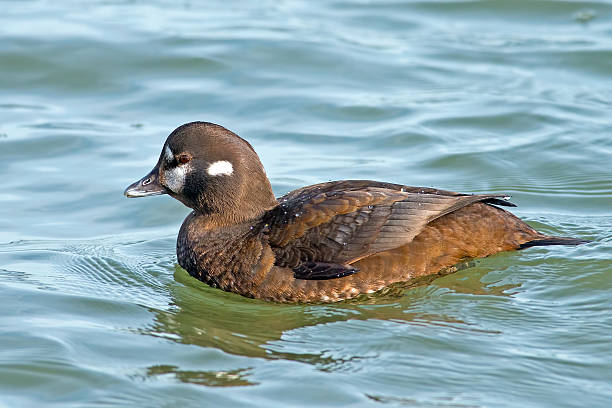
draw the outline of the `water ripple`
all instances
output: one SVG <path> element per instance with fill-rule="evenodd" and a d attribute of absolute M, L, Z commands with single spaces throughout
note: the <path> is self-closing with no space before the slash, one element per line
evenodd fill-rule
<path fill-rule="evenodd" d="M 4 301 L 0 322 L 0 406 L 269 406 L 423 406 L 496 407 L 581 405 L 606 408 L 612 398 L 610 344 L 611 275 L 610 164 L 612 153 L 609 74 L 612 67 L 612 3 L 605 1 L 395 1 L 337 0 L 315 3 L 299 0 L 240 3 L 107 0 L 87 2 L 3 1 L 0 50 L 0 286 Z M 533 248 L 474 261 L 456 273 L 333 305 L 278 305 L 247 299 L 207 287 L 175 265 L 175 237 L 188 210 L 169 197 L 128 201 L 122 196 L 123 188 L 152 169 L 167 134 L 178 124 L 194 120 L 219 122 L 249 140 L 257 149 L 278 195 L 307 184 L 335 179 L 375 179 L 475 193 L 512 193 L 516 214 L 543 232 L 592 239 L 592 243 L 574 248 Z"/>

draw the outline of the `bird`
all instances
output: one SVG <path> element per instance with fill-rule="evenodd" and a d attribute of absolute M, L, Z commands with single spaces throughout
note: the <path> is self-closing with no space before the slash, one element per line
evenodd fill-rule
<path fill-rule="evenodd" d="M 515 207 L 504 194 L 464 194 L 438 189 L 367 180 L 344 180 L 327 182 L 303 187 L 276 198 L 261 161 L 251 144 L 226 128 L 213 123 L 197 121 L 179 126 L 167 137 L 156 165 L 147 175 L 127 187 L 123 193 L 129 198 L 168 194 L 192 209 L 182 224 L 177 237 L 177 261 L 190 275 L 213 287 L 245 296 L 275 302 L 308 303 L 332 303 L 379 291 L 393 284 L 446 273 L 459 263 L 505 251 L 552 245 L 579 245 L 589 241 L 575 238 L 552 236 L 540 233 L 502 207 Z"/>

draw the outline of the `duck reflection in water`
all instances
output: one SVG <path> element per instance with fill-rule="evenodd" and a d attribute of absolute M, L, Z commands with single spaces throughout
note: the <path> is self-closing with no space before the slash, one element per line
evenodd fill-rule
<path fill-rule="evenodd" d="M 446 310 L 443 306 L 444 300 L 453 301 L 464 293 L 472 297 L 481 295 L 503 299 L 511 296 L 518 285 L 505 282 L 487 282 L 487 275 L 495 268 L 474 266 L 473 262 L 461 266 L 469 269 L 447 278 L 438 275 L 407 283 L 396 284 L 384 291 L 361 296 L 354 300 L 330 305 L 287 305 L 263 302 L 204 287 L 194 282 L 182 268 L 176 265 L 174 275 L 177 283 L 169 287 L 173 306 L 169 311 L 151 310 L 156 314 L 154 323 L 140 332 L 144 334 L 202 347 L 218 349 L 234 355 L 267 359 L 297 361 L 310 364 L 323 371 L 349 370 L 357 360 L 371 358 L 367 353 L 346 358 L 329 354 L 334 344 L 327 344 L 323 350 L 319 343 L 305 344 L 301 341 L 295 344 L 294 337 L 303 338 L 304 330 L 315 334 L 321 330 L 341 333 L 358 321 L 389 322 L 394 325 L 409 325 L 404 329 L 410 331 L 416 326 L 429 326 L 456 331 L 483 332 L 459 317 L 459 311 Z M 249 377 L 250 367 L 238 367 L 217 372 L 188 370 L 170 365 L 159 364 L 148 368 L 148 376 L 173 375 L 180 381 L 211 386 L 228 386 L 251 385 L 257 382 Z M 432 303 L 440 305 L 432 308 Z M 430 284 L 436 278 L 436 284 Z"/>

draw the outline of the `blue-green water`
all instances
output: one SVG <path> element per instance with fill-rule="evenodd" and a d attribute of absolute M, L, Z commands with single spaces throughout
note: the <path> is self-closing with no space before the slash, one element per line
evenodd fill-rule
<path fill-rule="evenodd" d="M 202 406 L 315 407 L 607 407 L 612 404 L 612 218 L 612 3 L 601 1 L 345 1 L 197 2 L 193 1 L 0 1 L 0 254 L 0 407 L 198 407 Z M 323 306 L 270 304 L 211 289 L 178 269 L 174 252 L 176 233 L 188 210 L 167 196 L 130 201 L 121 196 L 125 186 L 150 170 L 169 131 L 193 119 L 220 123 L 252 142 L 259 153 L 278 195 L 300 186 L 333 179 L 366 178 L 470 192 L 512 193 L 518 215 L 545 232 L 595 240 L 584 247 L 533 248 L 519 253 L 506 253 L 476 262 L 475 266 L 425 285 L 384 294 L 362 301 Z"/>

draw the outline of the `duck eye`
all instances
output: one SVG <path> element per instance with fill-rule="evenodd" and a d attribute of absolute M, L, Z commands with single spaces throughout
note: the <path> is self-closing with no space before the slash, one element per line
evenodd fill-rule
<path fill-rule="evenodd" d="M 191 159 L 191 157 L 187 155 L 184 154 L 179 156 L 178 157 L 177 159 L 180 164 L 184 164 L 189 162 Z"/>

